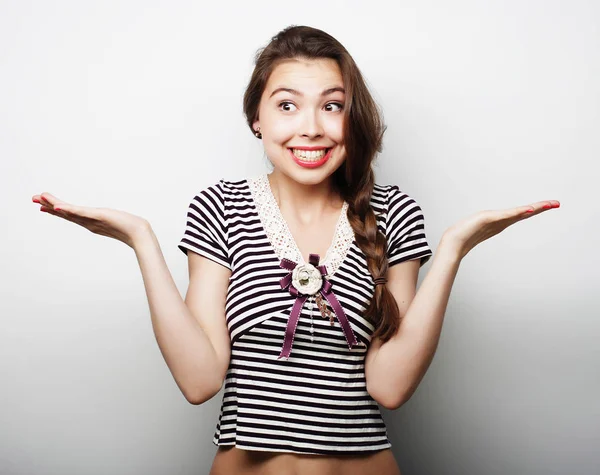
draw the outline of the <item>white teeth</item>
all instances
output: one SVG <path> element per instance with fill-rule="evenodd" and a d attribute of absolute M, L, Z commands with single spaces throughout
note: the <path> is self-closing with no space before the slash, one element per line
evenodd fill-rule
<path fill-rule="evenodd" d="M 297 158 L 300 158 L 306 161 L 316 161 L 324 157 L 328 149 L 324 149 L 317 151 L 308 151 L 297 149 L 292 149 L 292 151 Z"/>

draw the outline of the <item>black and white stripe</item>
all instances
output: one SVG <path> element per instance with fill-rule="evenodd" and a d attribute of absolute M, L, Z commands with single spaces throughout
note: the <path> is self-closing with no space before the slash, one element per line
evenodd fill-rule
<path fill-rule="evenodd" d="M 360 344 L 349 349 L 338 321 L 333 326 L 321 316 L 317 308 L 313 311 L 314 342 L 311 342 L 310 305 L 305 304 L 298 324 L 290 358 L 278 360 L 290 311 L 295 300 L 288 291 L 280 288 L 279 280 L 289 272 L 279 267 L 278 257 L 265 232 L 253 201 L 248 181 L 220 181 L 197 194 L 190 204 L 185 231 L 179 247 L 185 254 L 190 249 L 232 270 L 226 302 L 226 315 L 231 341 L 231 358 L 226 377 L 222 405 L 213 441 L 215 445 L 235 445 L 240 449 L 318 454 L 335 454 L 382 450 L 391 447 L 378 405 L 366 391 L 364 361 L 374 328 L 362 315 L 373 295 L 374 287 L 363 253 L 354 241 L 340 266 L 329 279 Z M 433 255 L 425 236 L 423 212 L 415 201 L 396 186 L 375 184 L 371 204 L 377 216 L 378 227 L 388 236 L 389 266 L 420 257 L 422 266 Z"/>

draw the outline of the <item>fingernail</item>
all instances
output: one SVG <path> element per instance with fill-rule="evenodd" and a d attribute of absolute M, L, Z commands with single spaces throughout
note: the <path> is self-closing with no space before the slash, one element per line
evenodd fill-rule
<path fill-rule="evenodd" d="M 552 205 L 548 204 L 546 205 L 544 205 L 543 208 L 545 209 L 549 209 L 553 207 Z"/>
<path fill-rule="evenodd" d="M 534 211 L 533 209 L 529 210 L 526 210 L 527 213 L 530 213 Z"/>
<path fill-rule="evenodd" d="M 61 211 L 61 208 L 55 207 L 54 210 L 57 211 Z"/>

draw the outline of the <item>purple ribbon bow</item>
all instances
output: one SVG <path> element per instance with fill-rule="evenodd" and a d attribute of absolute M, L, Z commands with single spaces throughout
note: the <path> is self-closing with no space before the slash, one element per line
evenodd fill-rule
<path fill-rule="evenodd" d="M 290 271 L 287 275 L 280 280 L 280 284 L 283 290 L 289 286 L 290 293 L 296 298 L 290 315 L 286 329 L 283 347 L 278 359 L 285 358 L 289 358 L 297 325 L 301 311 L 305 302 L 309 296 L 315 294 L 305 294 L 300 292 L 292 283 L 292 272 L 298 265 L 297 263 L 283 257 L 279 266 Z M 330 304 L 342 328 L 350 349 L 358 343 L 343 309 L 332 290 L 332 285 L 330 281 L 324 278 L 327 272 L 326 265 L 318 265 L 319 261 L 319 254 L 309 254 L 309 263 L 317 269 L 321 275 L 322 283 L 320 288 L 315 293 L 320 293 Z"/>

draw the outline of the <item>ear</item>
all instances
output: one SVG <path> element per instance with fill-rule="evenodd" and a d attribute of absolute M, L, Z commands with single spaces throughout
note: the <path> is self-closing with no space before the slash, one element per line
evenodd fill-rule
<path fill-rule="evenodd" d="M 256 132 L 257 129 L 260 125 L 260 121 L 257 119 L 258 120 L 254 121 L 252 127 L 255 132 Z"/>

